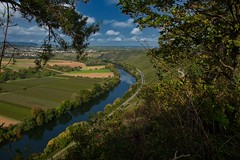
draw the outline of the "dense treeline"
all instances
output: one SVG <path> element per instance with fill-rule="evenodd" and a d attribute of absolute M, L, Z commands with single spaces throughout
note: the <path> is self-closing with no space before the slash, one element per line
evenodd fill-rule
<path fill-rule="evenodd" d="M 114 88 L 119 82 L 119 75 L 118 71 L 113 65 L 109 64 L 107 67 L 116 74 L 113 78 L 107 78 L 100 82 L 101 83 L 96 83 L 92 89 L 82 90 L 77 93 L 73 93 L 70 100 L 63 101 L 60 105 L 54 108 L 46 110 L 46 111 L 41 109 L 40 107 L 32 107 L 31 114 L 31 118 L 27 118 L 20 124 L 7 127 L 0 126 L 0 143 L 8 142 L 10 141 L 14 141 L 20 138 L 24 132 L 28 131 L 34 128 L 42 125 L 47 123 L 53 119 L 59 117 L 70 110 L 81 106 L 99 97 L 110 90 Z"/>
<path fill-rule="evenodd" d="M 47 68 L 54 69 L 58 71 L 65 72 L 69 72 L 78 70 L 83 69 L 79 66 L 80 67 L 76 67 L 64 66 L 54 65 L 52 66 L 47 66 Z"/>
<path fill-rule="evenodd" d="M 5 81 L 12 80 L 20 79 L 33 78 L 39 78 L 45 76 L 52 76 L 56 74 L 55 72 L 45 69 L 39 69 L 35 67 L 33 68 L 29 67 L 31 68 L 23 69 L 25 68 L 20 69 L 17 71 L 15 71 L 11 69 L 6 68 L 0 75 L 0 83 L 7 82 Z"/>

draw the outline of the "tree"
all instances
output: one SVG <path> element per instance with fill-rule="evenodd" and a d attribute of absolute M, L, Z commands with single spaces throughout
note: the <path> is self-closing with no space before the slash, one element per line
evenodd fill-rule
<path fill-rule="evenodd" d="M 41 114 L 44 112 L 40 107 L 32 107 L 31 112 L 32 118 L 35 119 Z"/>
<path fill-rule="evenodd" d="M 175 0 L 171 1 L 163 0 L 144 1 L 140 0 L 135 1 L 127 0 L 120 0 L 121 9 L 123 13 L 130 15 L 141 28 L 150 27 L 158 28 L 160 31 L 159 44 L 160 48 L 156 52 L 152 52 L 151 56 L 156 60 L 155 63 L 159 63 L 162 58 L 173 63 L 181 60 L 182 59 L 191 58 L 195 55 L 204 55 L 207 57 L 203 60 L 212 66 L 208 72 L 216 73 L 217 75 L 219 72 L 231 81 L 234 77 L 234 71 L 236 71 L 238 66 L 238 60 L 240 41 L 239 42 L 240 22 L 240 14 L 239 10 L 240 2 L 233 0 L 222 0 L 218 1 L 214 0 L 195 1 L 189 0 L 185 1 L 179 0 Z M 217 67 L 218 71 L 213 71 L 212 69 Z"/>
<path fill-rule="evenodd" d="M 190 153 L 192 146 L 200 146 L 205 149 L 200 149 L 202 153 L 201 158 L 205 158 L 219 159 L 223 157 L 235 158 L 240 156 L 234 149 L 239 138 L 239 120 L 240 106 L 239 92 L 240 86 L 239 79 L 240 67 L 239 69 L 240 47 L 240 1 L 232 0 L 204 0 L 200 1 L 186 0 L 153 0 L 149 1 L 139 0 L 134 1 L 130 0 L 120 0 L 118 5 L 120 5 L 123 13 L 130 15 L 139 26 L 140 28 L 151 27 L 159 29 L 159 47 L 148 51 L 148 54 L 154 65 L 158 70 L 158 75 L 161 81 L 153 88 L 145 90 L 145 105 L 160 111 L 157 116 L 162 117 L 164 112 L 180 124 L 171 123 L 173 129 L 175 127 L 181 130 L 185 138 L 188 137 L 188 141 L 185 141 L 182 145 L 186 147 Z M 232 143 L 225 144 L 230 138 Z M 199 145 L 198 142 L 202 142 L 203 146 Z M 154 115 L 152 111 L 150 116 Z M 225 146 L 222 148 L 217 146 Z M 192 127 L 194 124 L 196 128 Z"/>
<path fill-rule="evenodd" d="M 2 15 L 1 23 L 0 27 L 2 27 L 4 35 L 3 44 L 1 48 L 0 63 L 0 68 L 2 68 L 2 58 L 4 57 L 6 49 L 10 44 L 7 38 L 8 32 L 13 14 L 10 12 L 11 10 L 21 12 L 22 17 L 30 21 L 35 21 L 38 25 L 43 27 L 47 30 L 48 34 L 44 41 L 42 47 L 42 51 L 39 56 L 43 61 L 43 65 L 52 56 L 51 51 L 51 47 L 53 42 L 57 42 L 59 44 L 65 49 L 69 46 L 67 42 L 61 37 L 61 33 L 71 38 L 72 42 L 71 46 L 76 49 L 78 53 L 77 56 L 78 58 L 83 55 L 83 51 L 88 45 L 87 41 L 89 36 L 97 31 L 98 31 L 98 25 L 93 24 L 88 26 L 87 21 L 87 17 L 83 15 L 76 11 L 76 6 L 79 1 L 77 0 L 41 0 L 21 0 L 17 1 L 13 0 L 0 0 L 0 2 L 4 8 Z M 88 0 L 80 0 L 84 3 L 88 2 Z M 6 19 L 4 22 L 4 18 Z"/>

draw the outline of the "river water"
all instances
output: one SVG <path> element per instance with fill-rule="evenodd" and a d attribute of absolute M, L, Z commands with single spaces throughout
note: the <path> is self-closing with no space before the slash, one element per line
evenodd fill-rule
<path fill-rule="evenodd" d="M 7 144 L 3 146 L 0 146 L 0 160 L 9 160 L 14 159 L 18 150 L 26 157 L 34 153 L 43 152 L 43 150 L 46 146 L 49 140 L 55 137 L 62 132 L 69 126 L 76 122 L 84 121 L 88 120 L 91 115 L 100 111 L 103 111 L 106 105 L 113 103 L 115 99 L 121 97 L 129 89 L 132 84 L 136 82 L 135 78 L 123 70 L 122 69 L 118 69 L 121 75 L 120 79 L 120 83 L 107 95 L 105 97 L 94 104 L 89 104 L 69 112 L 61 117 L 41 127 L 39 127 L 25 134 L 21 140 Z"/>

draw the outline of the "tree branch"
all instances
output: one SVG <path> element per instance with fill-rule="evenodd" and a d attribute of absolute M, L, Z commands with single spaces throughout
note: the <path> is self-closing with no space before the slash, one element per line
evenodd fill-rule
<path fill-rule="evenodd" d="M 174 155 L 174 158 L 171 160 L 176 160 L 182 158 L 190 157 L 191 155 L 190 154 L 177 156 L 177 152 L 179 151 L 176 151 Z"/>
<path fill-rule="evenodd" d="M 0 2 L 9 3 L 13 5 L 21 7 L 19 6 L 21 5 L 13 0 L 0 0 Z"/>
<path fill-rule="evenodd" d="M 225 67 L 228 68 L 233 71 L 234 69 L 234 68 L 228 65 L 226 65 L 220 58 L 219 62 Z"/>
<path fill-rule="evenodd" d="M 10 4 L 6 3 L 7 7 L 6 5 L 7 15 L 7 20 L 5 28 L 4 26 L 5 30 L 5 32 L 3 28 L 4 36 L 3 44 L 2 51 L 0 57 L 0 74 L 1 72 L 2 66 L 2 62 L 5 52 L 5 51 L 7 47 L 7 38 L 8 32 L 10 21 L 10 10 L 9 5 Z"/>
<path fill-rule="evenodd" d="M 233 23 L 227 20 L 227 19 L 220 15 L 213 15 L 209 13 L 207 13 L 199 9 L 197 9 L 195 10 L 201 14 L 206 15 L 204 16 L 209 16 L 209 17 L 222 19 L 228 23 L 232 26 L 235 25 Z"/>

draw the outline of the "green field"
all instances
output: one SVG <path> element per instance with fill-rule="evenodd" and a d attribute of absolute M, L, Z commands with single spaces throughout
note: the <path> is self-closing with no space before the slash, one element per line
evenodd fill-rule
<path fill-rule="evenodd" d="M 107 73 L 112 72 L 108 69 L 99 69 L 95 70 L 83 70 L 77 71 L 69 72 L 69 74 L 73 74 L 86 73 Z"/>
<path fill-rule="evenodd" d="M 44 110 L 55 107 L 65 100 L 70 99 L 73 93 L 77 93 L 81 90 L 92 88 L 94 84 L 100 82 L 102 79 L 92 79 L 88 78 L 74 77 L 56 76 L 54 77 L 49 77 L 28 79 L 9 81 L 5 83 L 0 83 L 0 88 L 2 89 L 2 93 L 0 95 L 0 105 L 1 115 L 12 118 L 12 119 L 21 120 L 30 115 L 31 107 L 37 106 L 43 108 Z"/>
<path fill-rule="evenodd" d="M 22 68 L 26 68 L 25 69 L 30 67 L 34 67 L 36 66 L 34 62 L 35 59 L 17 59 L 15 64 L 10 63 L 10 64 L 7 65 L 7 68 L 14 70 L 18 70 Z M 4 64 L 8 63 L 9 59 L 8 58 L 4 58 L 3 60 L 3 64 Z"/>
<path fill-rule="evenodd" d="M 6 116 L 7 117 L 11 117 L 13 119 L 20 120 L 20 121 L 25 119 L 26 118 L 30 116 L 31 110 L 32 109 L 23 106 L 15 105 L 10 103 L 0 102 L 0 111 L 1 109 L 0 115 Z"/>

